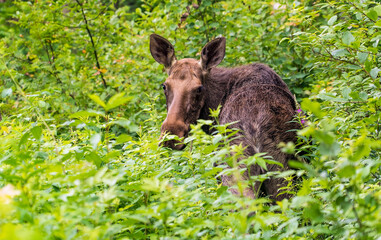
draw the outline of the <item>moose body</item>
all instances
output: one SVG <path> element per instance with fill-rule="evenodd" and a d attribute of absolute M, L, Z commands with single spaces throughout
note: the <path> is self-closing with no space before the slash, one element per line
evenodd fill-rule
<path fill-rule="evenodd" d="M 277 147 L 280 142 L 295 141 L 296 135 L 294 129 L 299 128 L 298 124 L 292 121 L 296 111 L 295 99 L 284 82 L 272 69 L 265 65 L 257 63 L 233 68 L 227 68 L 215 67 L 223 60 L 225 53 L 225 38 L 218 38 L 210 42 L 202 49 L 200 61 L 189 58 L 177 60 L 175 56 L 173 46 L 164 38 L 153 33 L 150 38 L 150 47 L 151 53 L 155 60 L 164 65 L 168 75 L 163 87 L 166 96 L 167 108 L 167 116 L 161 128 L 162 134 L 168 133 L 183 137 L 187 137 L 191 123 L 196 123 L 197 119 L 210 119 L 210 109 L 215 109 L 221 104 L 219 119 L 221 124 L 236 122 L 231 127 L 242 130 L 237 133 L 242 136 L 233 139 L 232 144 L 242 144 L 245 148 L 245 153 L 248 157 L 256 153 L 265 152 L 284 165 L 283 169 L 276 165 L 267 166 L 269 171 L 282 170 L 289 168 L 287 163 L 291 156 L 284 153 Z M 285 185 L 284 179 L 274 178 L 264 181 L 262 186 L 257 182 L 253 188 L 249 187 L 244 191 L 244 195 L 254 198 L 260 187 L 263 192 L 273 199 L 280 200 L 290 196 L 286 194 L 278 195 L 279 189 Z M 179 150 L 185 146 L 182 142 L 171 140 L 163 143 L 167 146 Z M 264 169 L 256 165 L 249 168 L 251 176 L 265 173 Z M 223 185 L 232 186 L 237 180 L 230 176 L 222 176 Z M 247 179 L 249 174 L 247 171 L 241 178 Z M 232 192 L 238 194 L 237 190 L 231 188 Z"/>

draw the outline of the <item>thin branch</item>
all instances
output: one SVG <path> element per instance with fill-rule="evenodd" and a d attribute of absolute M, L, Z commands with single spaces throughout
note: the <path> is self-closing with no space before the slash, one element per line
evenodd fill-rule
<path fill-rule="evenodd" d="M 101 14 L 105 13 L 108 8 L 109 7 L 105 7 L 104 9 L 100 11 L 98 15 L 92 19 L 89 19 L 88 22 L 90 22 L 97 19 Z"/>
<path fill-rule="evenodd" d="M 51 73 L 52 74 L 53 74 L 59 84 L 62 84 L 62 82 L 58 75 L 57 74 L 57 70 L 55 66 L 54 60 L 55 58 L 53 48 L 50 40 L 45 40 L 46 45 L 43 43 L 45 49 L 48 57 L 49 63 L 51 66 L 53 70 Z M 51 56 L 50 56 L 48 47 L 50 48 L 51 52 Z"/>
<path fill-rule="evenodd" d="M 328 58 L 330 58 L 330 60 L 338 61 L 351 64 L 357 66 L 359 65 L 351 61 L 343 59 L 335 58 L 327 49 L 323 49 L 330 55 L 325 55 L 312 49 L 312 52 L 321 56 Z"/>
<path fill-rule="evenodd" d="M 365 16 L 374 23 L 377 22 L 373 20 L 360 9 L 353 3 L 349 1 L 347 2 L 350 4 L 357 10 L 362 14 Z"/>
<path fill-rule="evenodd" d="M 80 3 L 79 0 L 76 0 L 81 9 L 82 15 L 85 23 L 85 27 L 87 31 L 89 38 L 90 38 L 93 49 L 93 53 L 95 58 L 97 67 L 101 77 L 104 87 L 107 88 L 107 84 L 104 78 L 103 73 L 99 70 L 101 70 L 101 67 L 99 62 L 98 55 L 96 48 L 91 31 L 90 32 L 88 21 L 86 17 L 86 15 L 83 8 L 83 4 Z"/>
<path fill-rule="evenodd" d="M 54 51 L 52 44 L 50 40 L 47 40 L 47 43 L 51 51 L 52 57 L 52 62 L 54 63 L 55 62 L 55 58 Z"/>
<path fill-rule="evenodd" d="M 73 29 L 79 29 L 83 27 L 77 26 L 70 26 L 61 24 L 57 22 L 54 24 L 56 24 L 62 27 Z"/>
<path fill-rule="evenodd" d="M 358 64 L 360 67 L 361 65 L 361 67 L 367 74 L 370 78 L 371 79 L 373 79 L 373 77 L 369 74 L 371 73 L 367 71 L 365 67 L 365 66 L 362 65 L 356 57 L 355 60 Z M 352 54 L 353 56 L 353 53 L 349 50 L 351 49 L 346 49 Z M 372 81 L 374 82 L 375 80 Z"/>

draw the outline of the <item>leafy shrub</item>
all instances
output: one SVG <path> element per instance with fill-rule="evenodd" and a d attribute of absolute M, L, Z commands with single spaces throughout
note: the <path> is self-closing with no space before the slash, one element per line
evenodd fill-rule
<path fill-rule="evenodd" d="M 376 239 L 381 236 L 380 187 L 380 89 L 379 48 L 381 6 L 378 2 L 298 1 L 219 1 L 215 0 L 183 1 L 177 0 L 132 2 L 128 1 L 42 1 L 5 1 L 0 8 L 0 80 L 0 115 L 0 239 L 199 239 L 337 239 Z M 165 78 L 165 73 L 158 74 L 160 66 L 151 59 L 148 48 L 148 35 L 154 32 L 167 37 L 174 43 L 178 57 L 195 57 L 206 42 L 219 35 L 227 37 L 228 45 L 224 65 L 233 66 L 256 61 L 267 63 L 279 73 L 299 99 L 306 116 L 301 113 L 298 120 L 307 124 L 299 133 L 302 146 L 283 145 L 285 151 L 303 152 L 308 162 L 292 161 L 295 170 L 282 173 L 269 173 L 238 184 L 238 189 L 274 175 L 292 180 L 285 191 L 296 193 L 294 198 L 273 204 L 263 195 L 254 200 L 232 195 L 215 177 L 223 173 L 240 174 L 235 162 L 242 153 L 241 146 L 230 146 L 228 137 L 231 132 L 227 125 L 216 125 L 214 134 L 206 135 L 202 130 L 202 125 L 212 125 L 212 121 L 200 121 L 192 129 L 185 151 L 172 151 L 158 146 L 160 123 L 164 120 L 165 104 L 159 85 Z M 261 153 L 243 160 L 248 164 L 266 165 L 275 163 Z M 232 165 L 233 169 L 226 169 L 222 162 Z"/>

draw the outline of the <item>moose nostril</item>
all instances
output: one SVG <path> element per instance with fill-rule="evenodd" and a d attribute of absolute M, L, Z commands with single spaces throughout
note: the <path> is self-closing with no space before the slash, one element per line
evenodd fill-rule
<path fill-rule="evenodd" d="M 188 128 L 185 123 L 180 122 L 176 122 L 176 124 L 170 124 L 169 122 L 165 121 L 162 126 L 161 130 L 162 134 L 161 139 L 167 134 L 172 135 L 176 135 L 180 140 L 171 139 L 166 141 L 163 139 L 164 141 L 159 145 L 166 147 L 173 148 L 171 149 L 181 150 L 185 148 L 185 144 L 183 142 L 183 138 L 187 137 L 188 133 Z"/>

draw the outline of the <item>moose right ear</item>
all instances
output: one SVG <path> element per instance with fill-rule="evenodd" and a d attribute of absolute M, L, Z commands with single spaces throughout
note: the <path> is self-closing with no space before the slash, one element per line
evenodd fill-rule
<path fill-rule="evenodd" d="M 174 53 L 174 48 L 170 42 L 166 39 L 156 34 L 151 34 L 150 37 L 150 51 L 153 58 L 159 63 L 164 65 L 168 73 L 169 68 L 176 62 L 175 51 Z"/>
<path fill-rule="evenodd" d="M 213 40 L 206 44 L 201 53 L 201 66 L 204 71 L 208 71 L 212 68 L 217 66 L 223 59 L 225 55 L 226 41 L 225 37 L 220 37 Z"/>

